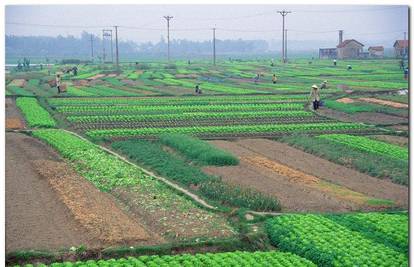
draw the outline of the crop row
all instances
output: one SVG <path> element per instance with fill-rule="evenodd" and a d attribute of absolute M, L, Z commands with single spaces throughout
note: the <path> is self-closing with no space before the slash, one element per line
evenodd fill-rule
<path fill-rule="evenodd" d="M 408 160 L 408 148 L 404 148 L 396 145 L 384 142 L 371 139 L 366 137 L 350 135 L 342 134 L 333 134 L 329 135 L 322 135 L 318 138 L 323 138 L 342 144 L 344 144 L 353 148 L 371 153 L 377 154 L 397 159 L 404 160 Z"/>
<path fill-rule="evenodd" d="M 367 238 L 361 233 L 354 231 L 320 215 L 297 215 L 287 215 L 276 217 L 266 222 L 267 230 L 272 243 L 282 250 L 291 252 L 304 257 L 321 266 L 385 266 L 389 267 L 396 266 L 408 266 L 408 260 L 405 254 Z"/>
<path fill-rule="evenodd" d="M 127 91 L 99 85 L 95 85 L 95 86 L 86 87 L 82 87 L 80 88 L 81 90 L 94 95 L 103 96 L 135 96 L 138 94 Z"/>
<path fill-rule="evenodd" d="M 99 98 L 52 98 L 47 101 L 53 106 L 70 105 L 113 105 L 117 104 L 134 105 L 147 105 L 175 104 L 179 104 L 183 103 L 187 104 L 206 103 L 210 104 L 213 103 L 233 103 L 255 102 L 253 103 L 262 102 L 287 101 L 305 101 L 307 96 L 301 95 L 267 95 L 263 96 L 218 96 L 210 97 L 212 96 L 189 97 L 125 97 L 119 98 L 115 97 Z"/>
<path fill-rule="evenodd" d="M 298 111 L 294 110 L 292 111 L 268 111 L 246 112 L 227 112 L 223 113 L 205 112 L 184 113 L 168 114 L 154 114 L 114 115 L 96 115 L 74 116 L 68 116 L 67 118 L 70 122 L 77 123 L 88 123 L 111 122 L 136 122 L 159 121 L 195 120 L 216 119 L 243 119 L 266 118 L 277 118 L 294 117 L 303 118 L 312 117 L 313 113 L 305 111 Z"/>
<path fill-rule="evenodd" d="M 277 132 L 300 132 L 300 133 L 312 131 L 327 131 L 350 130 L 358 130 L 368 128 L 364 125 L 355 123 L 310 123 L 308 124 L 281 124 L 277 125 L 273 124 L 257 125 L 236 125 L 222 126 L 182 127 L 160 128 L 114 129 L 95 130 L 89 131 L 86 134 L 91 137 L 111 137 L 134 136 L 154 136 L 166 133 L 195 134 L 195 135 L 202 134 L 235 134 L 239 133 L 256 134 L 269 134 Z"/>
<path fill-rule="evenodd" d="M 328 215 L 328 218 L 350 229 L 361 233 L 368 238 L 372 239 L 379 243 L 382 243 L 390 247 L 403 252 L 408 253 L 409 238 L 408 231 L 408 213 L 395 213 L 391 214 L 377 213 L 352 213 L 350 214 L 332 215 Z"/>
<path fill-rule="evenodd" d="M 157 256 L 159 255 L 150 256 L 130 257 L 126 258 L 103 260 L 93 260 L 73 262 L 54 263 L 49 266 L 58 267 L 78 267 L 82 266 L 95 267 L 124 266 L 149 267 L 156 267 L 160 266 L 167 267 L 210 267 L 233 266 L 238 266 L 253 267 L 259 266 L 290 267 L 317 267 L 313 263 L 294 254 L 275 251 L 263 252 L 260 251 L 254 252 L 235 251 L 237 252 L 213 253 L 209 253 L 192 255 L 188 254 L 175 255 L 171 256 L 169 255 Z M 37 265 L 41 267 L 46 265 Z"/>
<path fill-rule="evenodd" d="M 244 104 L 212 105 L 174 105 L 152 106 L 78 106 L 63 106 L 57 107 L 57 111 L 64 113 L 121 113 L 126 112 L 145 113 L 180 112 L 200 112 L 229 111 L 249 111 L 290 110 L 302 110 L 304 105 L 291 103 L 281 104 L 275 104 Z"/>
<path fill-rule="evenodd" d="M 16 99 L 16 105 L 22 112 L 27 122 L 30 127 L 53 127 L 57 124 L 55 122 L 48 112 L 42 107 L 38 103 L 37 99 L 33 98 L 20 97 Z"/>

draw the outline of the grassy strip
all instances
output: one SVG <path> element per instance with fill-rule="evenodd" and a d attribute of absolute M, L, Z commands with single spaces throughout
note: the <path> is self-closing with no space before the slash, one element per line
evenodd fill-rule
<path fill-rule="evenodd" d="M 326 100 L 325 102 L 325 106 L 329 108 L 337 110 L 345 113 L 352 114 L 359 112 L 375 112 L 388 114 L 392 115 L 401 116 L 407 114 L 408 114 L 406 110 L 404 110 L 388 107 L 382 105 L 378 105 L 365 103 L 343 103 L 332 100 Z"/>
<path fill-rule="evenodd" d="M 357 149 L 366 152 L 401 160 L 408 160 L 408 148 L 403 148 L 399 146 L 380 141 L 374 140 L 366 137 L 342 134 L 331 134 L 327 135 L 322 135 L 317 138 L 327 139 L 331 141 L 346 145 L 353 148 L 353 149 Z"/>
<path fill-rule="evenodd" d="M 200 164 L 207 165 L 225 166 L 226 165 L 239 165 L 239 160 L 235 156 L 230 153 L 217 148 L 213 146 L 206 142 L 196 138 L 185 135 L 179 134 L 164 134 L 160 136 L 160 141 L 164 144 L 169 146 L 177 150 L 186 156 L 188 160 L 194 161 Z"/>
<path fill-rule="evenodd" d="M 232 206 L 243 207 L 255 210 L 263 211 L 268 210 L 276 211 L 280 210 L 280 205 L 277 199 L 262 194 L 256 191 L 235 186 L 223 182 L 218 177 L 207 175 L 198 168 L 190 165 L 183 160 L 172 155 L 164 150 L 160 143 L 141 140 L 126 140 L 112 143 L 112 147 L 119 150 L 130 158 L 146 166 L 160 174 L 188 187 L 193 186 L 198 187 L 201 193 L 212 200 L 217 201 Z"/>
<path fill-rule="evenodd" d="M 48 128 L 56 126 L 56 123 L 47 111 L 42 107 L 38 103 L 37 99 L 33 98 L 28 98 L 22 97 L 16 99 L 16 105 L 22 112 L 26 120 L 30 127 L 43 127 Z"/>
<path fill-rule="evenodd" d="M 325 139 L 303 135 L 295 135 L 283 137 L 277 140 L 287 143 L 303 150 L 342 165 L 351 167 L 375 177 L 382 178 L 389 178 L 394 182 L 399 184 L 408 185 L 408 162 L 403 161 L 371 154 L 357 149 L 353 149 L 346 145 L 341 144 Z"/>

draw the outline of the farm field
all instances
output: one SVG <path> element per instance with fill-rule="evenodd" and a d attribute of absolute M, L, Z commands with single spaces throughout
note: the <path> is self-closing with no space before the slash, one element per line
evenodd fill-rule
<path fill-rule="evenodd" d="M 408 205 L 409 166 L 408 97 L 401 92 L 409 86 L 399 70 L 397 59 L 339 61 L 335 68 L 330 60 L 292 59 L 288 64 L 259 60 L 221 61 L 215 66 L 205 61 L 178 61 L 173 64 L 159 62 L 121 63 L 119 71 L 109 64 L 78 65 L 78 75 L 66 74 L 62 77 L 68 91 L 59 94 L 53 85 L 54 73 L 71 65 L 52 65 L 50 76 L 47 69 L 24 72 L 12 71 L 6 75 L 6 263 L 10 266 L 43 263 L 49 266 L 363 266 L 408 266 Z M 321 91 L 322 107 L 315 112 L 308 101 L 311 84 L 318 84 L 328 79 L 328 88 Z M 194 94 L 195 84 L 200 86 L 202 95 Z M 277 73 L 278 82 L 273 84 L 270 77 Z M 253 80 L 257 73 L 262 74 L 257 82 Z M 352 70 L 345 69 L 351 63 Z"/>

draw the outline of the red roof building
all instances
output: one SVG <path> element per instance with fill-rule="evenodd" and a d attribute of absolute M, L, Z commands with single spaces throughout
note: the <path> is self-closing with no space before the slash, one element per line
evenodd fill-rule
<path fill-rule="evenodd" d="M 394 44 L 395 54 L 397 58 L 403 58 L 408 56 L 408 40 L 396 40 Z"/>
<path fill-rule="evenodd" d="M 339 59 L 354 58 L 359 58 L 362 53 L 363 47 L 364 45 L 354 39 L 349 39 L 343 41 L 337 45 L 337 55 Z"/>

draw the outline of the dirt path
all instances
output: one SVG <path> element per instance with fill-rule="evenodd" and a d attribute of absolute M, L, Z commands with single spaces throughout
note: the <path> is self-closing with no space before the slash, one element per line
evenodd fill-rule
<path fill-rule="evenodd" d="M 360 101 L 377 104 L 388 106 L 396 108 L 404 108 L 406 109 L 410 107 L 408 106 L 410 105 L 397 102 L 386 100 L 379 99 L 373 98 L 359 98 L 358 100 Z"/>
<path fill-rule="evenodd" d="M 384 135 L 374 135 L 372 137 L 378 140 L 384 141 L 390 143 L 404 147 L 408 147 L 409 138 L 407 137 L 402 136 Z"/>
<path fill-rule="evenodd" d="M 399 124 L 408 123 L 408 118 L 390 115 L 382 113 L 372 112 L 358 112 L 354 114 L 349 114 L 342 112 L 330 109 L 324 108 L 318 110 L 319 114 L 323 116 L 335 119 L 346 122 L 361 122 L 371 124 Z"/>
<path fill-rule="evenodd" d="M 5 110 L 6 120 L 5 125 L 6 123 L 6 129 L 21 129 L 25 128 L 25 125 L 24 120 L 20 112 L 16 106 L 15 102 L 16 101 L 11 98 L 6 98 L 5 101 Z"/>
<path fill-rule="evenodd" d="M 408 188 L 404 186 L 395 184 L 389 181 L 378 179 L 323 159 L 289 146 L 285 144 L 265 139 L 247 139 L 237 142 L 237 145 L 263 155 L 271 159 L 274 159 L 286 165 L 336 184 L 344 186 L 350 189 L 376 198 L 389 199 L 404 207 L 408 206 Z"/>
<path fill-rule="evenodd" d="M 92 237 L 79 227 L 63 203 L 59 200 L 54 192 L 49 186 L 47 181 L 37 174 L 32 165 L 30 160 L 46 159 L 44 160 L 60 161 L 59 156 L 53 151 L 36 139 L 21 134 L 11 133 L 6 133 L 6 158 L 5 167 L 6 171 L 5 176 L 6 223 L 5 227 L 6 231 L 6 252 L 24 249 L 46 249 L 53 250 L 65 247 L 78 246 L 83 244 L 89 247 L 96 247 L 99 243 L 91 241 Z"/>

